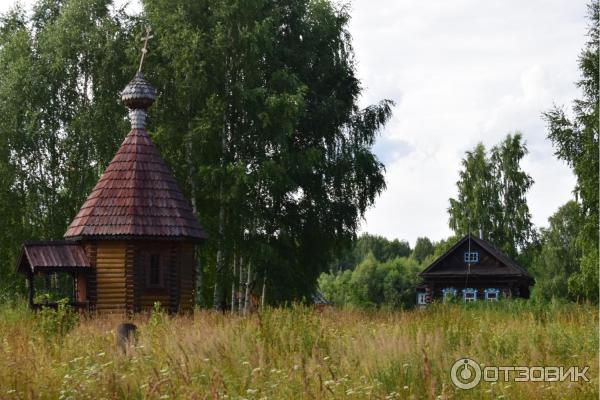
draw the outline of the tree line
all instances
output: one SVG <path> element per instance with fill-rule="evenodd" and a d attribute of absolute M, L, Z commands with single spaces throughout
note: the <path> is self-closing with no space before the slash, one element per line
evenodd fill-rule
<path fill-rule="evenodd" d="M 534 181 L 521 167 L 520 163 L 528 151 L 522 134 L 518 132 L 510 133 L 499 143 L 488 150 L 483 143 L 479 143 L 463 157 L 457 185 L 458 195 L 450 199 L 448 208 L 449 226 L 454 232 L 454 236 L 434 244 L 427 239 L 420 238 L 411 252 L 407 242 L 366 235 L 358 239 L 352 251 L 328 273 L 323 273 L 319 279 L 320 288 L 334 303 L 361 306 L 394 306 L 411 307 L 415 302 L 415 288 L 418 273 L 468 232 L 479 234 L 529 270 L 536 280 L 532 295 L 534 301 L 545 301 L 553 299 L 572 301 L 598 301 L 599 190 L 599 112 L 599 3 L 595 1 L 588 6 L 589 29 L 587 42 L 579 57 L 580 80 L 576 84 L 581 90 L 581 98 L 574 100 L 571 118 L 563 107 L 557 106 L 543 113 L 542 118 L 547 122 L 547 135 L 554 145 L 556 157 L 567 162 L 572 168 L 577 180 L 573 199 L 560 207 L 549 219 L 548 226 L 537 229 L 533 226 L 526 196 Z M 404 243 L 403 251 L 391 251 L 398 243 Z"/>
<path fill-rule="evenodd" d="M 148 131 L 211 239 L 199 251 L 197 303 L 221 307 L 265 290 L 267 301 L 275 303 L 310 297 L 320 274 L 321 287 L 329 280 L 345 282 L 334 297 L 350 303 L 410 305 L 409 290 L 419 270 L 453 243 L 454 237 L 435 243 L 423 237 L 412 250 L 407 242 L 368 235 L 355 240 L 359 222 L 385 186 L 383 165 L 372 152 L 373 140 L 391 116 L 392 102 L 385 100 L 365 108 L 357 107 L 362 88 L 357 78 L 347 6 L 328 0 L 225 1 L 143 0 L 143 14 L 131 16 L 108 0 L 37 0 L 29 12 L 18 5 L 0 18 L 0 223 L 0 289 L 3 294 L 22 290 L 23 284 L 13 270 L 22 240 L 60 238 L 130 128 L 124 108 L 117 97 L 137 68 L 141 33 L 148 24 L 155 33 L 145 65 L 146 77 L 160 92 L 149 118 Z M 534 181 L 519 165 L 528 150 L 521 134 L 515 131 L 489 150 L 481 143 L 467 153 L 462 163 L 457 197 L 449 200 L 449 224 L 457 236 L 482 229 L 486 238 L 533 272 L 537 281 L 535 296 L 598 300 L 598 2 L 591 3 L 589 39 L 579 58 L 581 95 L 569 112 L 560 106 L 543 113 L 557 157 L 570 165 L 578 179 L 574 197 L 550 218 L 548 228 L 533 228 L 525 196 Z"/>
<path fill-rule="evenodd" d="M 360 109 L 357 102 L 363 89 L 356 75 L 351 35 L 348 31 L 349 6 L 326 0 L 198 0 L 144 0 L 142 15 L 129 15 L 110 0 L 37 0 L 29 12 L 18 5 L 0 18 L 0 217 L 0 280 L 3 292 L 14 293 L 24 286 L 13 270 L 22 240 L 60 238 L 128 131 L 125 107 L 118 103 L 119 93 L 136 72 L 142 31 L 149 24 L 155 33 L 144 65 L 146 77 L 158 90 L 158 98 L 148 118 L 148 131 L 210 238 L 199 250 L 197 301 L 199 305 L 225 307 L 233 292 L 260 291 L 264 282 L 268 301 L 275 303 L 307 297 L 314 291 L 316 278 L 355 238 L 359 220 L 385 186 L 384 167 L 371 150 L 375 137 L 391 116 L 392 102 L 387 100 Z"/>

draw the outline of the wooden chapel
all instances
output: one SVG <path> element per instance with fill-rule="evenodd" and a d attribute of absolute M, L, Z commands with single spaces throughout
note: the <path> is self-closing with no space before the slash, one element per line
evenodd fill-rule
<path fill-rule="evenodd" d="M 30 306 L 34 308 L 34 276 L 66 271 L 73 276 L 74 290 L 72 305 L 102 312 L 121 313 L 132 313 L 149 310 L 157 301 L 171 313 L 193 310 L 195 276 L 195 246 L 207 238 L 205 233 L 145 129 L 146 113 L 156 98 L 156 90 L 144 78 L 142 67 L 146 46 L 144 46 L 140 68 L 121 94 L 121 100 L 129 110 L 131 129 L 117 152 L 68 228 L 62 241 L 25 242 L 16 269 L 27 276 Z"/>

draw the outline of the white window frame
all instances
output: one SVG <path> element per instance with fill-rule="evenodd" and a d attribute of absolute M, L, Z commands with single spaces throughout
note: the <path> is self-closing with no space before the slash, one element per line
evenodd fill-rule
<path fill-rule="evenodd" d="M 443 296 L 443 300 L 444 302 L 448 301 L 448 300 L 456 297 L 457 291 L 456 289 L 452 287 L 447 287 L 449 288 L 444 288 L 442 291 Z"/>
<path fill-rule="evenodd" d="M 471 288 L 466 288 L 462 290 L 463 297 L 463 301 L 466 302 L 473 302 L 477 301 L 477 289 Z M 467 297 L 467 295 L 473 295 L 473 297 Z"/>
<path fill-rule="evenodd" d="M 484 292 L 486 302 L 487 301 L 498 301 L 500 296 L 500 290 L 496 288 L 486 288 Z M 495 296 L 494 297 L 490 297 L 489 295 L 491 294 Z"/>
<path fill-rule="evenodd" d="M 464 253 L 464 262 L 467 263 L 478 263 L 479 261 L 479 252 L 475 251 L 470 251 L 472 252 L 466 251 Z"/>
<path fill-rule="evenodd" d="M 417 292 L 417 304 L 419 305 L 423 305 L 427 304 L 426 299 L 427 295 L 426 292 Z"/>

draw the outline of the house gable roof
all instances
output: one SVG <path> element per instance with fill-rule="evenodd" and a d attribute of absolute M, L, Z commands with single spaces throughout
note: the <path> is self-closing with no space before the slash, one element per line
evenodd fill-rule
<path fill-rule="evenodd" d="M 470 234 L 463 237 L 453 246 L 441 256 L 436 259 L 433 263 L 420 273 L 420 276 L 425 277 L 443 276 L 450 275 L 454 276 L 458 275 L 491 276 L 497 275 L 508 276 L 522 277 L 533 280 L 533 278 L 526 270 L 505 254 L 499 250 L 487 241 Z M 464 262 L 461 254 L 460 258 L 461 262 L 457 262 L 451 259 L 454 255 L 464 247 L 470 239 L 474 249 L 483 250 L 488 256 L 497 261 L 497 266 L 491 267 L 482 263 L 472 264 L 470 270 Z"/>

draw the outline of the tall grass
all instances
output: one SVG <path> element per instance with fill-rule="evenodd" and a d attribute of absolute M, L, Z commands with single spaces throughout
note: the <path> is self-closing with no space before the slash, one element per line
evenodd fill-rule
<path fill-rule="evenodd" d="M 202 311 L 191 317 L 138 316 L 133 320 L 139 327 L 138 341 L 127 356 L 115 347 L 115 328 L 121 320 L 115 317 L 83 318 L 69 331 L 74 321 L 61 315 L 59 320 L 48 324 L 48 315 L 32 313 L 20 304 L 0 307 L 0 399 L 44 398 L 49 399 L 131 399 L 204 398 L 253 399 L 432 398 L 524 399 L 598 398 L 598 315 L 595 306 L 570 304 L 533 305 L 521 302 L 503 302 L 496 304 L 454 305 L 434 305 L 427 310 L 395 311 L 326 310 L 319 312 L 299 305 L 284 309 L 268 309 L 246 318 Z M 455 388 L 450 381 L 449 371 L 454 361 L 466 355 L 486 365 L 590 365 L 590 382 L 514 382 L 482 383 L 474 389 L 466 391 Z"/>

